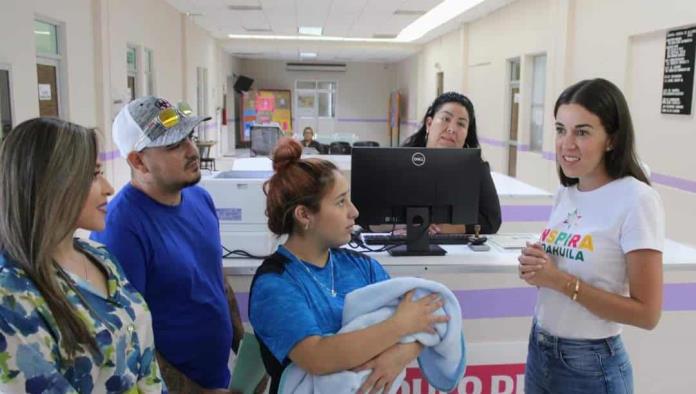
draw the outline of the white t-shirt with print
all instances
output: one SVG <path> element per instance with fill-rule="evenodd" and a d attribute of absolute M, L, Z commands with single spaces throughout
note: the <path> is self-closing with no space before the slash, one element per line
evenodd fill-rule
<path fill-rule="evenodd" d="M 583 282 L 604 290 L 625 296 L 629 295 L 626 254 L 631 251 L 642 249 L 663 250 L 665 227 L 664 213 L 661 198 L 655 189 L 634 178 L 629 176 L 611 182 L 595 190 L 584 192 L 578 190 L 577 186 L 563 187 L 557 193 L 549 222 L 541 236 L 541 240 L 546 252 L 560 269 L 580 278 Z M 540 288 L 535 313 L 538 325 L 553 335 L 566 338 L 591 339 L 611 337 L 621 332 L 621 324 L 600 318 L 564 294 L 547 288 Z"/>

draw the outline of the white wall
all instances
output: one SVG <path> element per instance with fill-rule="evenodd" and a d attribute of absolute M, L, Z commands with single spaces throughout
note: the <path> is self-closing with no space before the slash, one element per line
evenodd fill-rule
<path fill-rule="evenodd" d="M 118 156 L 111 138 L 111 123 L 116 114 L 128 99 L 126 54 L 128 45 L 137 47 L 141 56 L 144 48 L 153 50 L 155 93 L 174 102 L 186 100 L 196 109 L 196 67 L 202 66 L 208 69 L 209 115 L 214 116 L 217 108 L 222 106 L 222 95 L 227 76 L 232 74 L 236 60 L 222 51 L 221 44 L 163 0 L 67 0 L 58 2 L 47 0 L 20 1 L 16 0 L 3 0 L 0 21 L 0 64 L 9 65 L 11 70 L 12 104 L 15 124 L 38 115 L 36 56 L 33 28 L 34 18 L 40 18 L 58 24 L 63 28 L 65 48 L 63 54 L 65 76 L 67 119 L 85 126 L 98 128 L 102 134 L 101 149 L 106 156 L 105 170 L 117 190 L 129 180 L 130 172 L 125 161 Z M 221 121 L 215 118 L 207 136 L 218 141 L 229 137 L 225 129 L 217 126 Z M 213 151 L 213 156 L 218 156 L 223 146 L 220 142 Z M 235 106 L 231 106 L 233 118 Z"/>
<path fill-rule="evenodd" d="M 294 91 L 295 80 L 337 80 L 336 119 L 332 121 L 320 121 L 319 126 L 315 131 L 319 136 L 335 133 L 347 133 L 356 134 L 360 140 L 372 140 L 384 145 L 388 143 L 387 120 L 389 93 L 394 89 L 396 78 L 395 65 L 372 63 L 347 63 L 346 72 L 310 72 L 286 71 L 284 61 L 246 59 L 241 61 L 243 74 L 254 79 L 253 89 L 288 89 Z M 306 125 L 314 125 L 306 120 L 295 118 L 293 97 L 293 131 L 297 133 Z"/>
<path fill-rule="evenodd" d="M 589 0 L 575 3 L 575 37 L 570 47 L 575 59 L 590 59 L 591 61 L 573 61 L 571 69 L 572 80 L 601 76 L 611 80 L 624 90 L 630 106 L 636 132 L 638 153 L 651 169 L 653 176 L 667 176 L 675 182 L 690 184 L 685 190 L 660 183 L 656 183 L 667 209 L 668 236 L 680 241 L 696 244 L 693 225 L 696 220 L 696 211 L 692 208 L 696 203 L 696 175 L 692 172 L 696 165 L 696 157 L 693 153 L 693 148 L 696 144 L 696 121 L 694 117 L 696 106 L 692 108 L 692 115 L 662 115 L 660 109 L 666 31 L 696 24 L 696 8 L 693 1 L 683 0 L 666 0 L 657 4 L 647 0 L 636 1 L 618 0 L 610 2 L 598 0 Z M 615 23 L 616 19 L 630 7 L 631 11 L 630 17 L 621 18 L 622 23 Z M 595 27 L 612 25 L 612 35 Z"/>
<path fill-rule="evenodd" d="M 48 0 L 22 1 L 3 1 L 0 16 L 0 54 L 0 63 L 11 65 L 12 104 L 15 124 L 39 115 L 37 88 L 36 55 L 33 20 L 39 18 L 63 26 L 62 31 L 66 45 L 63 51 L 62 67 L 64 71 L 67 101 L 60 104 L 68 108 L 67 119 L 88 126 L 96 126 L 94 76 L 94 43 L 91 36 L 92 15 L 91 0 L 66 0 L 59 3 Z"/>
<path fill-rule="evenodd" d="M 422 51 L 415 55 L 396 64 L 396 89 L 402 94 L 402 119 L 400 133 L 402 141 L 416 131 L 428 107 L 437 96 L 437 72 L 443 72 L 443 91 L 464 91 L 466 80 L 466 61 L 469 54 L 462 50 L 468 44 L 466 35 L 467 27 L 463 27 L 442 36 L 428 43 Z"/>
<path fill-rule="evenodd" d="M 419 53 L 397 64 L 397 78 L 399 91 L 408 91 L 409 119 L 419 119 L 434 94 L 434 62 L 456 68 L 457 59 L 462 59 L 466 67 L 462 72 L 461 91 L 472 99 L 476 109 L 479 134 L 486 159 L 490 160 L 493 170 L 507 172 L 507 148 L 505 144 L 509 131 L 508 75 L 507 60 L 519 56 L 522 65 L 520 113 L 518 123 L 518 140 L 517 177 L 524 181 L 553 192 L 559 187 L 554 160 L 553 106 L 557 97 L 564 88 L 582 79 L 600 77 L 611 80 L 623 90 L 631 107 L 636 133 L 638 155 L 651 167 L 655 186 L 665 202 L 669 238 L 696 245 L 690 224 L 696 221 L 696 214 L 691 208 L 696 201 L 696 177 L 692 173 L 696 160 L 691 151 L 696 142 L 694 116 L 660 115 L 661 83 L 667 30 L 696 24 L 696 8 L 690 0 L 671 0 L 657 4 L 648 0 L 633 1 L 571 0 L 519 0 L 461 28 L 458 41 L 454 33 L 432 41 Z M 547 55 L 545 116 L 543 153 L 529 152 L 530 126 L 531 58 L 540 52 Z M 449 88 L 445 69 L 445 90 Z M 414 103 L 418 109 L 415 115 L 412 110 Z"/>

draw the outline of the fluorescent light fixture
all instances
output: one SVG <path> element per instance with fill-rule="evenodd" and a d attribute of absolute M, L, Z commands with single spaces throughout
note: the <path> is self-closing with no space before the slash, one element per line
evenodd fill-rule
<path fill-rule="evenodd" d="M 298 29 L 298 33 L 302 35 L 321 36 L 322 34 L 323 29 L 324 28 L 320 27 L 300 26 Z"/>
<path fill-rule="evenodd" d="M 290 41 L 294 40 L 299 41 L 318 41 L 341 42 L 364 42 L 387 43 L 392 43 L 397 42 L 393 39 L 360 38 L 342 37 L 318 36 L 294 36 L 272 35 L 255 35 L 233 34 L 228 34 L 228 38 L 235 39 L 247 39 L 270 40 L 281 40 Z"/>
<path fill-rule="evenodd" d="M 445 0 L 422 16 L 404 28 L 399 34 L 395 40 L 410 42 L 418 39 L 422 37 L 427 33 L 435 28 L 448 22 L 456 17 L 482 3 L 485 0 Z"/>
<path fill-rule="evenodd" d="M 317 57 L 317 53 L 315 52 L 300 52 L 299 56 L 301 57 L 299 58 L 315 58 Z"/>
<path fill-rule="evenodd" d="M 394 38 L 367 38 L 335 37 L 316 35 L 299 35 L 293 36 L 271 35 L 251 35 L 229 34 L 227 38 L 236 39 L 276 40 L 297 41 L 317 41 L 340 42 L 383 43 L 408 43 L 419 39 L 432 30 L 448 22 L 487 0 L 445 0 L 407 26 Z"/>

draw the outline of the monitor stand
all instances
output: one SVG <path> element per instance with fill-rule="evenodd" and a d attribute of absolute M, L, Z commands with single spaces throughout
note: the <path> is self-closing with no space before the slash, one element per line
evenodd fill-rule
<path fill-rule="evenodd" d="M 390 255 L 395 256 L 443 256 L 447 252 L 438 245 L 430 245 L 428 229 L 430 225 L 430 209 L 427 207 L 408 207 L 406 210 L 407 222 L 406 237 L 407 241 L 406 245 L 401 245 L 389 250 Z"/>

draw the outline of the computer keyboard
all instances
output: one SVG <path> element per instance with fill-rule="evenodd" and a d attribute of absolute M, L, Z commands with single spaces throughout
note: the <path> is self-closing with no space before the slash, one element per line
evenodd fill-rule
<path fill-rule="evenodd" d="M 377 233 L 373 234 L 369 233 L 363 233 L 362 235 L 365 243 L 368 245 L 381 245 L 404 244 L 406 241 L 406 234 L 385 234 Z M 435 245 L 440 244 L 440 245 L 447 244 L 459 244 L 464 245 L 469 243 L 470 234 L 455 233 L 449 234 L 443 234 L 439 233 L 429 235 L 430 243 Z"/>

